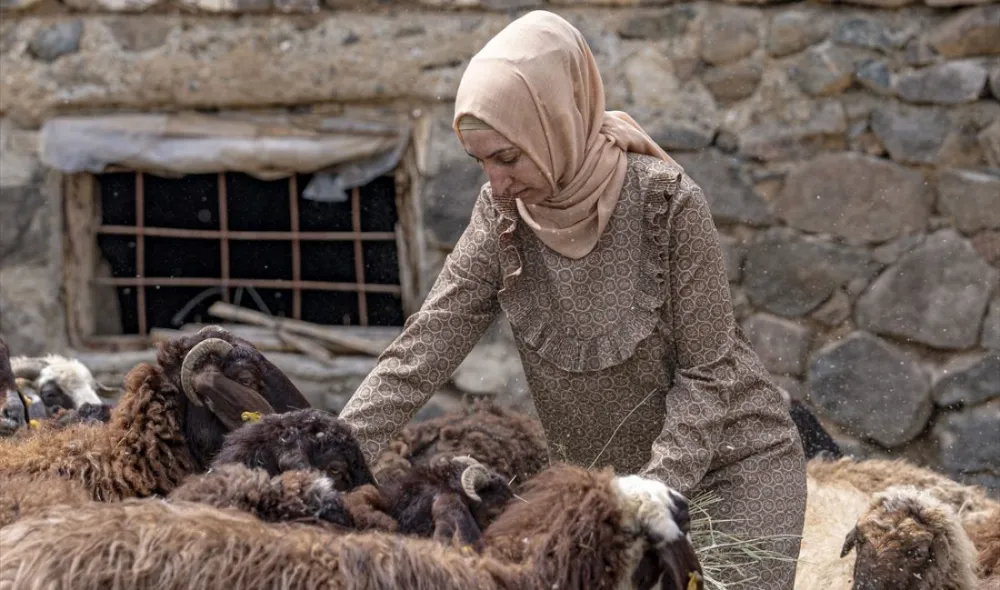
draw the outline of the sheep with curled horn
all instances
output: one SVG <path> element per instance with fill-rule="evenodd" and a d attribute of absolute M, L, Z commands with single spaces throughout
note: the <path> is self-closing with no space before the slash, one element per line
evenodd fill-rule
<path fill-rule="evenodd" d="M 688 516 L 686 499 L 661 483 L 635 476 L 616 477 L 611 470 L 591 471 L 565 464 L 547 468 L 524 486 L 524 502 L 513 502 L 484 533 L 484 553 L 468 552 L 430 540 L 377 532 L 343 534 L 318 527 L 289 523 L 266 523 L 247 513 L 194 503 L 135 500 L 72 509 L 56 507 L 0 530 L 0 587 L 93 590 L 113 587 L 171 590 L 194 588 L 254 589 L 259 588 L 339 589 L 534 590 L 553 587 L 562 590 L 612 590 L 631 586 L 640 590 L 702 590 L 701 567 L 687 536 Z"/>
<path fill-rule="evenodd" d="M 106 502 L 138 497 L 169 494 L 188 474 L 203 472 L 221 445 L 225 433 L 240 425 L 243 412 L 264 414 L 309 406 L 305 399 L 253 346 L 215 327 L 159 346 L 157 366 L 144 363 L 133 368 L 125 378 L 125 391 L 106 425 L 77 425 L 57 430 L 46 430 L 23 440 L 0 440 L 0 478 L 28 475 L 36 487 L 59 479 L 71 481 L 93 500 Z M 25 515 L 9 497 L 16 493 L 8 485 L 0 489 L 0 505 L 10 508 L 0 514 L 0 526 Z"/>

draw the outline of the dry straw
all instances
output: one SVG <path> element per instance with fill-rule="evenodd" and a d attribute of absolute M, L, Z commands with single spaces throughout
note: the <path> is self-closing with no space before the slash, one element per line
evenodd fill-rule
<path fill-rule="evenodd" d="M 796 561 L 787 555 L 766 548 L 767 544 L 789 539 L 800 539 L 793 535 L 766 536 L 747 540 L 718 530 L 718 525 L 725 523 L 739 523 L 739 519 L 723 520 L 713 519 L 707 509 L 723 500 L 711 492 L 706 492 L 690 498 L 689 505 L 691 513 L 690 538 L 702 567 L 705 581 L 705 590 L 727 590 L 730 584 L 742 584 L 760 581 L 757 572 L 761 563 L 767 560 Z"/>

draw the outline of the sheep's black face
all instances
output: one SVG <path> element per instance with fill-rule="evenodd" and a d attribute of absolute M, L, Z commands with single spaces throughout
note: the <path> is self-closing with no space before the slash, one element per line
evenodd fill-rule
<path fill-rule="evenodd" d="M 335 489 L 345 491 L 375 482 L 361 452 L 360 447 L 347 426 L 333 415 L 318 409 L 308 409 L 266 416 L 256 423 L 246 425 L 227 435 L 222 449 L 215 460 L 215 464 L 238 463 L 254 468 L 264 469 L 272 476 L 291 470 L 309 469 L 318 470 L 333 480 Z"/>
<path fill-rule="evenodd" d="M 259 393 L 267 399 L 267 393 L 264 386 L 262 369 L 257 359 L 259 352 L 244 345 L 237 345 L 223 358 L 219 366 L 222 375 L 246 388 Z"/>
<path fill-rule="evenodd" d="M 43 385 L 39 391 L 39 394 L 46 409 L 47 415 L 51 416 L 55 414 L 61 409 L 69 410 L 74 409 L 75 405 L 72 399 L 62 388 L 56 381 L 49 381 Z"/>

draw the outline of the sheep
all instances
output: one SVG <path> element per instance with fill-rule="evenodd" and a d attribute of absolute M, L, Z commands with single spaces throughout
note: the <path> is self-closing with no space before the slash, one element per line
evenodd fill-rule
<path fill-rule="evenodd" d="M 306 409 L 264 416 L 259 421 L 246 424 L 225 435 L 221 449 L 212 462 L 212 468 L 226 464 L 236 463 L 263 470 L 272 477 L 289 470 L 316 469 L 332 478 L 335 490 L 345 491 L 367 484 L 375 484 L 375 480 L 349 426 L 330 413 L 317 409 Z"/>
<path fill-rule="evenodd" d="M 56 430 L 48 430 L 25 439 L 0 441 L 0 478 L 16 474 L 30 474 L 36 486 L 50 485 L 53 479 L 67 479 L 84 489 L 92 500 L 107 502 L 169 493 L 190 473 L 205 471 L 209 459 L 217 452 L 226 431 L 232 428 L 240 407 L 263 412 L 289 410 L 293 404 L 309 405 L 297 390 L 282 389 L 280 380 L 271 375 L 272 388 L 261 378 L 266 371 L 259 352 L 214 328 L 159 348 L 159 366 L 143 363 L 132 369 L 125 379 L 125 393 L 113 411 L 110 423 L 94 425 L 82 424 Z M 0 525 L 10 522 L 21 514 L 17 509 L 0 514 Z M 221 339 L 220 335 L 230 337 L 236 345 Z M 5 485 L 0 496 L 12 493 Z M 185 379 L 171 380 L 170 373 Z"/>
<path fill-rule="evenodd" d="M 513 502 L 486 532 L 488 550 L 481 556 L 432 541 L 384 533 L 333 534 L 324 528 L 294 523 L 266 523 L 248 514 L 197 503 L 132 500 L 111 504 L 93 504 L 77 509 L 53 508 L 0 530 L 0 588 L 69 588 L 87 590 L 112 587 L 163 590 L 218 587 L 233 590 L 255 588 L 456 589 L 508 590 L 550 588 L 565 590 L 607 590 L 632 586 L 647 590 L 657 585 L 665 590 L 702 590 L 700 563 L 687 537 L 688 507 L 684 497 L 661 483 L 635 476 L 616 477 L 611 470 L 589 471 L 576 466 L 558 465 L 547 468 L 525 486 L 525 502 Z"/>
<path fill-rule="evenodd" d="M 376 504 L 398 523 L 398 533 L 427 537 L 471 547 L 478 551 L 482 549 L 481 532 L 498 516 L 513 497 L 513 493 L 504 477 L 469 456 L 438 456 L 432 458 L 428 465 L 415 466 L 404 472 L 397 472 L 380 485 L 381 500 Z"/>
<path fill-rule="evenodd" d="M 409 424 L 393 437 L 386 449 L 374 462 L 373 471 L 379 480 L 396 472 L 405 472 L 412 465 L 427 465 L 433 457 L 470 456 L 508 479 L 525 482 L 549 464 L 547 447 L 544 431 L 539 421 L 527 415 L 511 411 L 488 402 L 481 402 L 468 409 L 421 422 Z"/>
<path fill-rule="evenodd" d="M 117 388 L 110 387 L 97 381 L 87 367 L 77 359 L 68 358 L 58 355 L 51 354 L 44 357 L 15 357 L 10 361 L 16 378 L 23 379 L 32 384 L 44 403 L 49 416 L 59 408 L 70 409 L 79 408 L 86 404 L 103 405 L 101 397 L 110 397 L 118 392 Z"/>
<path fill-rule="evenodd" d="M 845 538 L 841 558 L 854 549 L 856 553 L 853 590 L 974 590 L 978 582 L 974 569 L 977 555 L 975 547 L 962 527 L 953 508 L 928 491 L 911 486 L 894 486 L 875 495 L 869 507 Z"/>
<path fill-rule="evenodd" d="M 807 465 L 807 473 L 820 482 L 837 482 L 850 484 L 862 492 L 872 494 L 900 485 L 909 485 L 929 492 L 956 511 L 963 520 L 974 519 L 993 510 L 1000 509 L 1000 502 L 990 499 L 980 487 L 960 483 L 930 469 L 918 466 L 904 459 L 866 459 L 842 458 L 835 461 L 810 460 Z"/>

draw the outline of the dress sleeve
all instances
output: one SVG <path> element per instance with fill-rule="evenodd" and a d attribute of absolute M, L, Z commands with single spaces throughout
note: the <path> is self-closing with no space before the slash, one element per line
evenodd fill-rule
<path fill-rule="evenodd" d="M 722 249 L 705 197 L 700 187 L 684 174 L 682 179 L 671 200 L 664 230 L 667 234 L 667 298 L 670 308 L 673 341 L 668 343 L 675 351 L 675 371 L 672 384 L 665 396 L 665 418 L 661 433 L 654 442 L 650 460 L 639 473 L 663 482 L 684 493 L 694 490 L 708 471 L 727 410 L 730 395 L 745 377 L 756 378 L 743 368 Z"/>
<path fill-rule="evenodd" d="M 447 257 L 440 273 L 420 309 L 406 320 L 401 334 L 381 354 L 375 367 L 362 383 L 338 416 L 352 426 L 367 461 L 372 463 L 397 431 L 401 429 L 450 377 L 499 313 L 497 294 L 500 281 L 495 226 L 496 214 L 484 191 L 476 201 L 470 222 L 454 249 Z"/>

